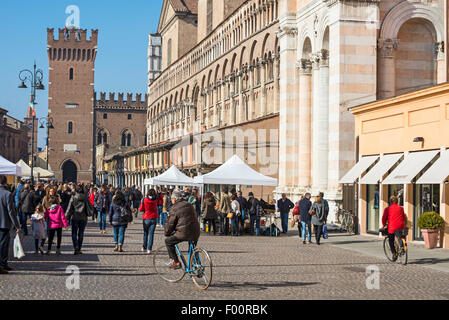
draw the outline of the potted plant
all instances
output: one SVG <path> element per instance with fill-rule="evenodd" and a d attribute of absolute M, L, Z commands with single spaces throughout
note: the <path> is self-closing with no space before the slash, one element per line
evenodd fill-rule
<path fill-rule="evenodd" d="M 418 226 L 421 230 L 425 243 L 427 249 L 432 249 L 437 246 L 439 233 L 444 224 L 444 220 L 438 213 L 434 212 L 425 212 L 419 217 L 418 222 Z"/>

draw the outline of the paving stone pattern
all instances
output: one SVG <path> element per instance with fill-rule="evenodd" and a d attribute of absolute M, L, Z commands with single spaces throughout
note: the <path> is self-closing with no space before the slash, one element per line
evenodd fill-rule
<path fill-rule="evenodd" d="M 159 278 L 152 265 L 152 257 L 141 252 L 143 233 L 141 220 L 137 220 L 127 228 L 123 254 L 113 252 L 112 230 L 109 226 L 106 236 L 99 233 L 97 224 L 90 222 L 86 230 L 83 255 L 73 256 L 70 231 L 63 231 L 62 255 L 43 256 L 34 254 L 34 241 L 30 236 L 24 239 L 26 257 L 19 261 L 13 258 L 9 264 L 16 270 L 9 275 L 0 275 L 0 299 L 54 299 L 58 300 L 83 299 L 160 299 L 164 300 L 181 299 L 216 299 L 227 300 L 292 299 L 296 300 L 349 299 L 449 299 L 449 277 L 446 273 L 411 264 L 406 266 L 389 262 L 385 259 L 371 256 L 327 244 L 325 239 L 320 247 L 315 244 L 302 244 L 294 233 L 284 237 L 212 236 L 202 234 L 198 246 L 208 249 L 214 264 L 212 286 L 206 291 L 201 291 L 194 286 L 191 280 L 186 278 L 177 284 L 168 283 Z M 80 290 L 70 290 L 66 289 L 66 267 L 76 265 L 80 270 Z M 369 290 L 366 286 L 366 266 L 376 265 L 380 271 L 380 290 Z M 162 228 L 156 228 L 154 249 L 162 245 L 164 237 Z"/>

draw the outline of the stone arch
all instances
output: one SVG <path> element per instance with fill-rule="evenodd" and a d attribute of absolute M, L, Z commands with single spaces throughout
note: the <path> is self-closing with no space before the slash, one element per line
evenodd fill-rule
<path fill-rule="evenodd" d="M 77 182 L 77 177 L 78 171 L 80 167 L 79 163 L 78 163 L 74 160 L 69 158 L 61 162 L 62 179 L 64 183 L 72 182 L 75 183 Z"/>
<path fill-rule="evenodd" d="M 419 18 L 427 20 L 432 23 L 436 31 L 438 42 L 444 41 L 444 18 L 441 10 L 439 10 L 435 7 L 420 3 L 413 3 L 406 1 L 402 1 L 391 9 L 390 10 L 382 22 L 380 30 L 380 39 L 396 39 L 401 26 L 409 20 L 415 18 Z"/>
<path fill-rule="evenodd" d="M 265 55 L 267 52 L 272 50 L 273 49 L 268 47 L 270 46 L 266 44 L 268 43 L 270 37 L 270 33 L 267 33 L 264 37 L 263 44 L 262 42 L 261 55 L 262 57 L 265 56 Z"/>
<path fill-rule="evenodd" d="M 236 65 L 235 65 L 237 58 L 237 53 L 234 53 L 231 60 L 230 71 L 230 72 L 234 72 L 236 68 Z"/>
<path fill-rule="evenodd" d="M 437 63 L 435 55 L 435 45 L 437 37 L 435 27 L 430 21 L 419 18 L 413 18 L 406 21 L 401 27 L 398 32 L 397 37 L 399 39 L 397 47 L 394 53 L 395 71 L 395 95 L 398 95 L 432 85 L 437 84 Z"/>
<path fill-rule="evenodd" d="M 252 45 L 251 47 L 250 54 L 249 62 L 252 63 L 253 61 L 254 60 L 255 60 L 254 54 L 256 50 L 257 45 L 257 41 L 255 40 Z"/>
<path fill-rule="evenodd" d="M 244 65 L 249 63 L 249 58 L 247 56 L 248 54 L 248 50 L 246 50 L 246 46 L 243 46 L 241 51 L 240 54 L 239 69 L 243 69 L 242 68 Z"/>

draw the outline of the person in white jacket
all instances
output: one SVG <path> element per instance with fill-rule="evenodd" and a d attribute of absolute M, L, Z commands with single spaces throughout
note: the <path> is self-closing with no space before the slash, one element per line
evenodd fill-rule
<path fill-rule="evenodd" d="M 240 208 L 240 204 L 237 200 L 237 198 L 234 194 L 231 198 L 232 202 L 231 203 L 231 207 L 233 215 L 233 218 L 231 219 L 232 231 L 232 236 L 239 236 L 240 234 L 239 230 L 240 220 L 242 216 Z"/>
<path fill-rule="evenodd" d="M 46 238 L 45 221 L 44 216 L 45 212 L 43 206 L 39 204 L 36 208 L 36 212 L 31 216 L 32 232 L 33 237 L 35 240 L 35 254 L 38 254 L 39 252 L 43 255 L 44 254 L 43 247 L 45 243 Z"/>

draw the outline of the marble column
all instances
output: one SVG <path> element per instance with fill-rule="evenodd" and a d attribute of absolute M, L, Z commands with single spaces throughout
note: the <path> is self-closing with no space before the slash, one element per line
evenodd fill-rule
<path fill-rule="evenodd" d="M 324 49 L 320 51 L 319 85 L 319 108 L 317 116 L 318 136 L 318 142 L 316 146 L 318 149 L 318 168 L 317 183 L 315 186 L 323 190 L 327 190 L 328 184 L 328 172 L 329 164 L 328 160 L 329 150 L 329 54 L 328 50 Z"/>
<path fill-rule="evenodd" d="M 261 67 L 260 65 L 261 71 L 261 80 L 260 101 L 260 111 L 258 115 L 260 117 L 266 115 L 266 90 L 267 70 L 267 61 L 268 60 L 264 59 L 261 62 Z"/>
<path fill-rule="evenodd" d="M 378 60 L 379 65 L 378 92 L 378 99 L 382 99 L 392 97 L 395 95 L 395 61 L 394 52 L 398 45 L 399 41 L 398 39 L 379 39 L 378 42 L 379 59 Z"/>
<path fill-rule="evenodd" d="M 312 65 L 310 60 L 304 59 L 300 60 L 299 80 L 300 84 L 299 86 L 300 90 L 299 95 L 299 141 L 299 171 L 298 176 L 299 180 L 298 184 L 302 192 L 310 188 L 311 182 L 311 136 L 312 134 L 311 129 L 312 117 L 311 119 L 312 98 L 311 94 L 312 88 Z"/>

